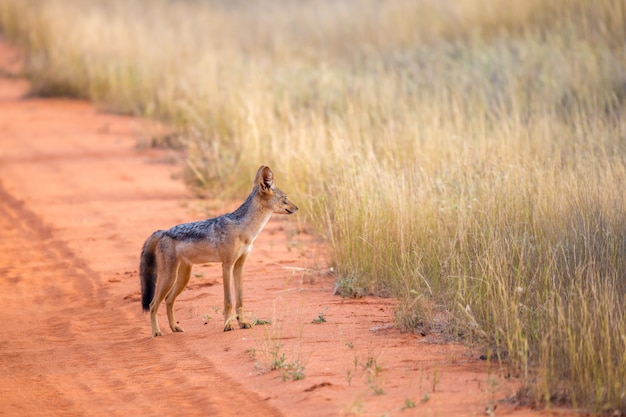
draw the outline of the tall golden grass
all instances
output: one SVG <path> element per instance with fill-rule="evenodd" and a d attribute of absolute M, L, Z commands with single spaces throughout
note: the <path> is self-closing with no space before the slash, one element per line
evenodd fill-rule
<path fill-rule="evenodd" d="M 27 51 L 27 70 L 39 94 L 64 94 L 89 98 L 106 109 L 164 119 L 177 129 L 188 150 L 188 181 L 202 188 L 240 193 L 249 186 L 243 181 L 261 162 L 271 164 L 327 238 L 338 273 L 338 287 L 347 295 L 370 293 L 400 297 L 397 324 L 406 330 L 443 327 L 481 341 L 527 382 L 527 393 L 547 404 L 563 401 L 597 412 L 616 410 L 626 414 L 626 116 L 626 3 L 622 0 L 464 0 L 316 1 L 175 1 L 0 0 L 0 28 Z"/>

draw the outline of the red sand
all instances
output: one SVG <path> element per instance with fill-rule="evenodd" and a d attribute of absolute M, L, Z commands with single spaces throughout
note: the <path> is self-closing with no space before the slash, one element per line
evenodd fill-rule
<path fill-rule="evenodd" d="M 175 304 L 176 317 L 187 333 L 170 333 L 162 307 L 160 316 L 164 337 L 150 338 L 149 317 L 140 310 L 138 268 L 140 245 L 154 230 L 232 210 L 237 204 L 193 200 L 181 182 L 172 178 L 181 170 L 172 151 L 137 148 L 138 139 L 149 135 L 150 127 L 146 121 L 98 113 L 89 103 L 69 100 L 24 98 L 29 89 L 27 81 L 0 77 L 0 297 L 2 328 L 0 344 L 0 415 L 143 415 L 294 416 L 383 415 L 470 416 L 487 414 L 496 406 L 496 415 L 538 415 L 529 409 L 518 409 L 506 398 L 514 395 L 517 381 L 504 379 L 498 369 L 476 358 L 479 353 L 457 344 L 434 344 L 419 336 L 402 334 L 393 328 L 393 300 L 376 298 L 349 300 L 332 295 L 334 280 L 328 274 L 315 237 L 301 232 L 297 217 L 275 216 L 257 240 L 244 277 L 244 297 L 249 316 L 273 320 L 272 324 L 226 333 L 222 332 L 220 265 L 195 266 L 190 284 Z M 9 73 L 19 68 L 17 51 L 0 42 L 0 68 Z M 268 370 L 272 362 L 282 361 L 292 369 Z M 281 186 L 280 169 L 275 168 L 277 186 Z M 327 322 L 313 324 L 321 312 Z M 254 172 L 241 172 L 252 181 Z M 292 382 L 297 373 L 306 377 Z"/>

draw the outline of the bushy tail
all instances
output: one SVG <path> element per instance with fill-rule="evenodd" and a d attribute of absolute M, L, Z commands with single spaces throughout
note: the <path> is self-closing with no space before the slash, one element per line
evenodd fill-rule
<path fill-rule="evenodd" d="M 140 268 L 140 277 L 142 297 L 142 307 L 144 311 L 148 311 L 151 303 L 154 296 L 157 277 L 156 258 L 156 246 L 164 232 L 160 230 L 153 233 L 145 242 L 141 253 Z"/>

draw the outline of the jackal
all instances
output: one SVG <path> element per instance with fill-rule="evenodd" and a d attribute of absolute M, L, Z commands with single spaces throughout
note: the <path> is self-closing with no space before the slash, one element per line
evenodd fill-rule
<path fill-rule="evenodd" d="M 272 169 L 263 165 L 257 171 L 252 191 L 243 204 L 232 213 L 200 221 L 177 225 L 167 230 L 159 230 L 153 233 L 143 245 L 140 264 L 140 274 L 143 311 L 150 311 L 152 336 L 162 336 L 156 315 L 160 304 L 165 299 L 169 326 L 173 332 L 183 332 L 174 319 L 173 312 L 174 301 L 188 283 L 193 264 L 213 262 L 222 262 L 224 293 L 224 314 L 225 318 L 224 331 L 234 330 L 232 319 L 236 317 L 240 328 L 251 328 L 250 323 L 246 321 L 243 315 L 242 277 L 244 265 L 253 248 L 253 243 L 273 213 L 292 214 L 298 210 L 297 206 L 287 199 L 286 194 L 274 185 Z M 236 316 L 232 316 L 231 281 L 234 276 Z"/>

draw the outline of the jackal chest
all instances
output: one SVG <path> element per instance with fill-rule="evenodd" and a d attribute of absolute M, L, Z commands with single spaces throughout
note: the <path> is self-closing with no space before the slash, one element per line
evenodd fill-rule
<path fill-rule="evenodd" d="M 246 255 L 250 254 L 253 248 L 254 239 L 248 236 L 240 236 L 239 241 L 239 251 L 240 255 Z"/>

